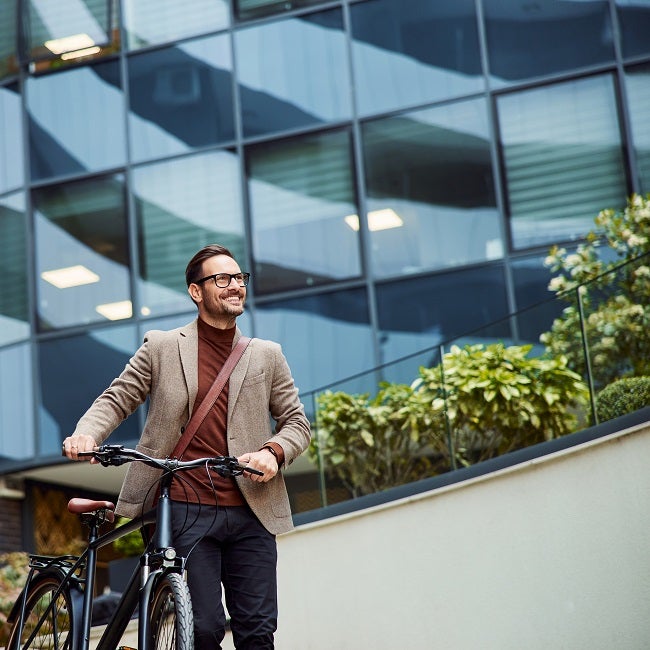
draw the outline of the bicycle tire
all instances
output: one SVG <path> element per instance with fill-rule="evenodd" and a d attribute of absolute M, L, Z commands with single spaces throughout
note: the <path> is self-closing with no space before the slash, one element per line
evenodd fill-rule
<path fill-rule="evenodd" d="M 170 573 L 163 576 L 158 583 L 151 597 L 149 610 L 150 642 L 149 647 L 153 650 L 194 650 L 194 640 L 193 617 L 190 593 L 186 583 L 180 574 Z"/>
<path fill-rule="evenodd" d="M 35 581 L 29 586 L 26 598 L 24 620 L 24 625 L 20 627 L 20 615 L 9 632 L 8 650 L 21 650 L 27 648 L 39 650 L 69 650 L 72 646 L 73 637 L 72 632 L 72 602 L 69 589 L 65 586 L 53 602 L 54 595 L 63 583 L 59 576 L 51 575 Z"/>

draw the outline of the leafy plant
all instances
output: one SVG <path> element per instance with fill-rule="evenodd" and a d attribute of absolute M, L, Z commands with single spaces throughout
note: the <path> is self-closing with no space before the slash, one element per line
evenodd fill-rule
<path fill-rule="evenodd" d="M 613 382 L 598 393 L 596 403 L 597 414 L 600 422 L 607 421 L 650 405 L 650 377 L 626 377 Z"/>
<path fill-rule="evenodd" d="M 340 480 L 354 497 L 426 477 L 442 465 L 447 469 L 453 460 L 467 464 L 574 431 L 580 411 L 587 404 L 588 390 L 581 378 L 567 367 L 566 359 L 528 358 L 532 346 L 510 346 L 493 344 L 452 348 L 444 357 L 442 367 L 420 368 L 420 376 L 410 385 L 382 383 L 376 397 L 335 392 L 325 392 L 317 399 L 317 428 L 308 452 L 313 462 L 322 461 L 327 474 Z M 449 451 L 448 430 L 453 431 L 454 451 Z"/>
<path fill-rule="evenodd" d="M 145 551 L 143 537 L 138 529 L 129 533 L 117 539 L 113 543 L 113 548 L 118 554 L 124 557 L 133 557 L 141 555 Z M 130 522 L 130 519 L 123 517 L 118 517 L 116 521 L 116 528 L 124 525 Z"/>
<path fill-rule="evenodd" d="M 453 346 L 443 357 L 444 380 L 439 368 L 420 368 L 420 379 L 413 384 L 430 405 L 434 414 L 442 414 L 445 409 L 454 438 L 456 459 L 459 463 L 466 465 L 564 435 L 574 430 L 588 399 L 588 389 L 578 374 L 568 369 L 566 357 L 552 358 L 530 357 L 531 345 L 507 347 L 501 343 L 486 345 Z"/>
<path fill-rule="evenodd" d="M 23 552 L 12 552 L 0 555 L 0 647 L 4 647 L 8 639 L 9 629 L 7 618 L 27 579 L 29 568 L 29 557 L 27 553 Z"/>
<path fill-rule="evenodd" d="M 586 240 L 574 253 L 568 253 L 565 248 L 553 247 L 545 263 L 557 274 L 550 282 L 549 289 L 571 303 L 554 322 L 550 331 L 543 334 L 540 339 L 552 356 L 566 356 L 570 367 L 584 376 L 586 372 L 576 288 L 580 285 L 580 298 L 586 318 L 584 322 L 595 386 L 602 387 L 621 377 L 650 375 L 650 233 L 650 194 L 645 198 L 633 194 L 623 211 L 603 210 L 595 219 L 596 229 L 589 233 Z"/>
<path fill-rule="evenodd" d="M 428 454 L 439 452 L 445 443 L 440 435 L 441 427 L 436 414 L 424 410 L 418 396 L 409 385 L 382 383 L 376 396 L 371 400 L 368 394 L 356 395 L 327 391 L 319 396 L 317 402 L 317 431 L 308 450 L 309 457 L 316 463 L 322 459 L 329 475 L 339 479 L 354 497 L 363 495 L 422 478 L 432 465 Z"/>

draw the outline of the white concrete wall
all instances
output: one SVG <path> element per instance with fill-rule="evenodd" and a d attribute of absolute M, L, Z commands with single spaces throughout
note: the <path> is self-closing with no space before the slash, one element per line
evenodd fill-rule
<path fill-rule="evenodd" d="M 358 513 L 303 526 L 279 539 L 280 626 L 275 640 L 278 650 L 412 649 L 477 650 L 640 650 L 650 646 L 650 426 L 645 425 L 490 475 Z"/>

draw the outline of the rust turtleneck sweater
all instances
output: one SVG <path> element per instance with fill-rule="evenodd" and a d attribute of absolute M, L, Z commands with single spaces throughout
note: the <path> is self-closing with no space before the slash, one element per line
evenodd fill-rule
<path fill-rule="evenodd" d="M 233 478 L 222 478 L 213 471 L 208 478 L 205 468 L 199 468 L 179 474 L 171 487 L 171 498 L 179 501 L 224 506 L 243 505 L 245 502 L 237 485 Z M 226 330 L 216 329 L 198 318 L 198 390 L 193 409 L 198 408 L 230 353 L 235 333 L 235 327 Z M 227 438 L 227 416 L 229 384 L 228 380 L 208 415 L 195 434 L 183 455 L 183 460 L 223 455 L 228 455 Z M 216 495 L 211 484 L 210 479 L 216 488 Z"/>

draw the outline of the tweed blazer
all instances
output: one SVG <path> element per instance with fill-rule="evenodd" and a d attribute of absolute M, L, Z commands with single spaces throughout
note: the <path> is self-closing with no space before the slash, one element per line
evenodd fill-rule
<path fill-rule="evenodd" d="M 101 444 L 120 423 L 131 414 L 149 397 L 149 410 L 137 449 L 153 457 L 163 458 L 171 454 L 190 417 L 198 389 L 198 331 L 196 320 L 183 327 L 168 331 L 153 330 L 146 333 L 143 344 L 130 360 L 124 370 L 95 401 L 79 421 L 73 435 L 88 434 Z M 310 438 L 310 428 L 288 365 L 279 344 L 255 338 L 250 343 L 229 379 L 227 430 L 228 454 L 236 456 L 259 450 L 268 442 L 272 441 L 282 446 L 287 466 L 307 448 Z M 237 477 L 238 484 L 245 500 L 263 525 L 273 534 L 285 533 L 293 527 L 289 502 L 282 471 L 266 483 L 254 482 L 244 477 Z M 115 510 L 124 517 L 135 518 L 152 506 L 153 492 L 151 488 L 161 472 L 138 462 L 129 466 Z M 238 327 L 233 342 L 233 347 L 242 335 Z M 272 431 L 269 414 L 275 422 L 275 432 Z"/>

